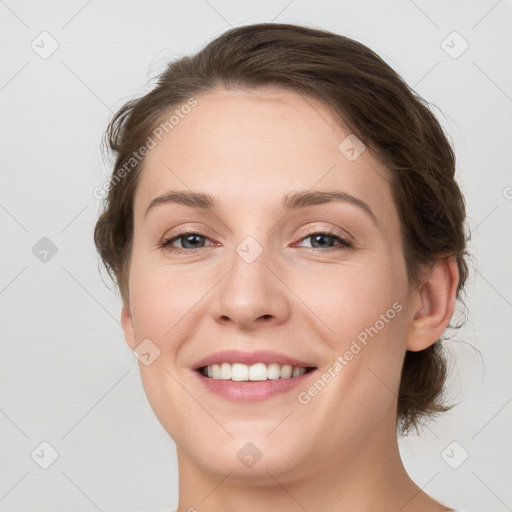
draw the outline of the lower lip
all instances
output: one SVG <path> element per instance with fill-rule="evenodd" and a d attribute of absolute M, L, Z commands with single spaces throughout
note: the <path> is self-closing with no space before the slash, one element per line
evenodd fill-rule
<path fill-rule="evenodd" d="M 206 377 L 197 371 L 194 372 L 206 388 L 211 392 L 228 400 L 236 402 L 256 402 L 265 400 L 288 392 L 304 384 L 306 380 L 316 373 L 316 369 L 301 376 L 285 379 L 268 379 L 264 381 L 236 381 L 210 378 Z"/>

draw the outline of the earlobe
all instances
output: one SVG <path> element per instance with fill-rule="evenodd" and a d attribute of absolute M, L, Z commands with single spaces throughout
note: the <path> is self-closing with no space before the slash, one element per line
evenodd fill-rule
<path fill-rule="evenodd" d="M 136 348 L 135 332 L 133 324 L 133 320 L 129 306 L 124 305 L 121 312 L 121 321 L 124 333 L 125 340 L 132 351 Z"/>
<path fill-rule="evenodd" d="M 412 351 L 424 350 L 439 339 L 447 327 L 452 317 L 455 308 L 456 292 L 459 280 L 457 261 L 453 255 L 436 261 L 417 293 L 417 302 L 416 311 L 412 311 L 413 315 L 406 343 L 407 350 Z"/>

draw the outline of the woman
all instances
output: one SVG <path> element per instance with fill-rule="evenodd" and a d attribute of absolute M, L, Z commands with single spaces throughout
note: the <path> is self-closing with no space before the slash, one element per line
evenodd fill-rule
<path fill-rule="evenodd" d="M 440 125 L 425 104 L 381 58 L 359 42 L 326 31 L 286 24 L 257 24 L 232 29 L 214 40 L 196 55 L 171 62 L 152 91 L 120 108 L 109 126 L 106 139 L 117 157 L 103 209 L 95 230 L 95 242 L 102 259 L 120 289 L 123 302 L 122 323 L 127 343 L 139 358 L 143 388 L 158 419 L 176 443 L 179 468 L 179 511 L 339 511 L 452 511 L 429 496 L 410 479 L 400 458 L 396 436 L 417 427 L 419 421 L 449 408 L 441 400 L 447 369 L 439 346 L 468 275 L 464 199 L 454 177 L 455 157 Z"/>

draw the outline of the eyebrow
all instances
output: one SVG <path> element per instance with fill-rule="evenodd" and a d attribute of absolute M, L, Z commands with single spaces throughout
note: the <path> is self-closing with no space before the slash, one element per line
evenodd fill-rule
<path fill-rule="evenodd" d="M 345 202 L 357 206 L 369 215 L 373 222 L 378 225 L 377 218 L 367 203 L 360 199 L 348 193 L 341 191 L 301 191 L 287 194 L 283 199 L 281 207 L 283 211 L 290 211 L 309 206 L 323 204 L 333 202 Z M 144 216 L 148 215 L 149 211 L 159 205 L 168 204 L 179 204 L 199 209 L 215 211 L 216 207 L 215 199 L 210 194 L 188 191 L 168 191 L 152 200 L 147 209 Z"/>

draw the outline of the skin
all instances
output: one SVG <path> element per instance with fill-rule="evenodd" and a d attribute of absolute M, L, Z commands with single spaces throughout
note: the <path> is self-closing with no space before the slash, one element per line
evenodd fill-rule
<path fill-rule="evenodd" d="M 149 366 L 139 364 L 145 392 L 156 416 L 176 443 L 179 467 L 179 512 L 190 510 L 235 512 L 286 511 L 450 511 L 424 493 L 408 476 L 399 455 L 396 433 L 396 407 L 404 351 L 425 349 L 439 338 L 452 318 L 458 274 L 454 257 L 442 259 L 427 273 L 420 287 L 409 286 L 400 240 L 400 223 L 386 170 L 367 149 L 351 162 L 337 147 L 350 133 L 321 102 L 284 89 L 264 87 L 250 90 L 217 89 L 197 97 L 198 105 L 147 155 L 134 200 L 134 242 L 129 278 L 130 300 L 121 313 L 125 338 L 132 351 L 148 337 L 161 353 Z M 296 397 L 317 380 L 309 380 L 307 386 L 259 403 L 234 403 L 211 394 L 198 380 L 191 367 L 205 356 L 224 349 L 273 350 L 313 363 L 321 376 L 361 333 L 396 303 L 403 307 L 308 404 L 301 404 Z M 314 190 L 342 190 L 368 203 L 378 223 L 360 208 L 345 201 L 315 205 L 286 213 L 280 210 L 282 198 L 289 192 Z M 170 189 L 210 193 L 218 203 L 215 213 L 177 204 L 160 205 L 144 215 L 151 200 Z M 204 235 L 188 246 L 186 237 L 172 242 L 177 249 L 189 248 L 188 254 L 176 254 L 158 245 L 178 228 Z M 237 254 L 236 247 L 249 235 L 264 249 L 261 255 L 250 264 Z M 247 442 L 254 443 L 263 457 L 249 469 L 236 456 Z M 311 234 L 330 230 L 352 239 L 354 248 L 339 248 L 336 238 L 316 243 Z"/>

